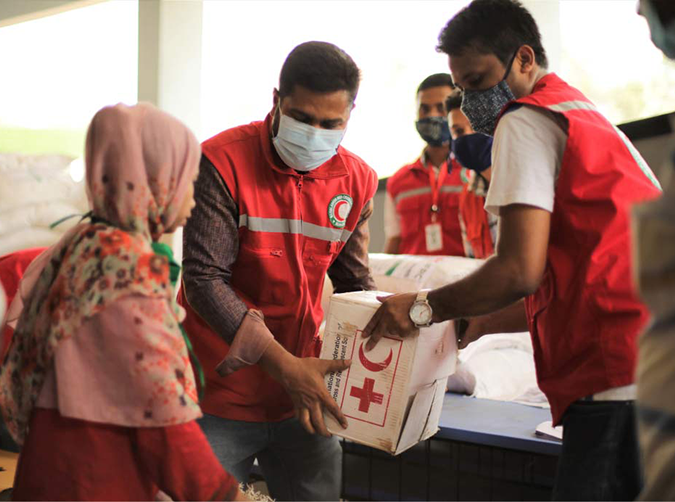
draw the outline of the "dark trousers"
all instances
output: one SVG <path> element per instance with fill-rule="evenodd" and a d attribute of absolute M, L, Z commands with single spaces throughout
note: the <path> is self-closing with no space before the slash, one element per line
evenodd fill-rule
<path fill-rule="evenodd" d="M 563 417 L 563 443 L 553 493 L 553 500 L 634 500 L 638 495 L 642 486 L 634 401 L 577 401 L 570 406 Z"/>

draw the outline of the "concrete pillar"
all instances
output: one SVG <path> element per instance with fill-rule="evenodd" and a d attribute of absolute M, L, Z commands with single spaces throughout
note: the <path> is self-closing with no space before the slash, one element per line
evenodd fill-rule
<path fill-rule="evenodd" d="M 199 137 L 201 125 L 201 103 L 200 99 L 201 85 L 202 25 L 202 0 L 139 0 L 139 57 L 138 80 L 138 100 L 152 103 L 183 121 Z M 172 246 L 178 262 L 182 259 L 182 230 L 163 237 L 162 241 Z"/>
<path fill-rule="evenodd" d="M 547 52 L 549 63 L 549 70 L 555 72 L 559 72 L 560 68 L 562 53 L 561 28 L 560 25 L 560 0 L 522 0 L 523 5 L 531 12 L 537 23 L 543 40 L 543 45 Z"/>
<path fill-rule="evenodd" d="M 152 103 L 182 120 L 198 135 L 201 125 L 200 106 L 202 36 L 202 0 L 139 0 L 139 51 L 138 100 Z"/>

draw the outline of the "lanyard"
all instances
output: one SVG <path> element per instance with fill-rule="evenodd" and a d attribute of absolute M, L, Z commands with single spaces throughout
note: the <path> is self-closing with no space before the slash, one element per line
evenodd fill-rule
<path fill-rule="evenodd" d="M 440 190 L 448 170 L 447 163 L 444 163 L 440 166 L 438 180 L 436 178 L 433 166 L 429 166 L 427 169 L 429 174 L 432 196 L 432 204 L 430 209 L 432 213 L 432 222 L 436 222 L 439 211 L 439 206 Z"/>

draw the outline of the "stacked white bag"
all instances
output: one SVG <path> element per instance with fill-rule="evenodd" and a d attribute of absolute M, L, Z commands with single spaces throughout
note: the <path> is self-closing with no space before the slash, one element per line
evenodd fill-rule
<path fill-rule="evenodd" d="M 80 218 L 74 218 L 62 223 L 53 229 L 49 228 L 50 224 L 71 214 L 83 214 L 89 210 L 83 181 L 75 182 L 71 174 L 72 158 L 64 155 L 29 155 L 9 153 L 0 153 L 0 256 L 17 250 L 53 245 L 70 228 L 78 223 Z"/>

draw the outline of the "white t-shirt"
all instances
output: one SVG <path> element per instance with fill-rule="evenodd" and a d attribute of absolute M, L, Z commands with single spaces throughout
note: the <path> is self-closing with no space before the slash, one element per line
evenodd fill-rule
<path fill-rule="evenodd" d="M 401 236 L 400 215 L 396 210 L 394 201 L 389 192 L 385 191 L 384 216 L 384 226 L 385 236 L 387 239 Z"/>
<path fill-rule="evenodd" d="M 534 107 L 523 106 L 502 116 L 495 133 L 492 151 L 492 175 L 485 206 L 488 212 L 499 216 L 500 207 L 514 204 L 523 204 L 536 207 L 552 212 L 554 207 L 555 187 L 567 141 L 566 123 L 563 118 L 553 113 Z"/>

